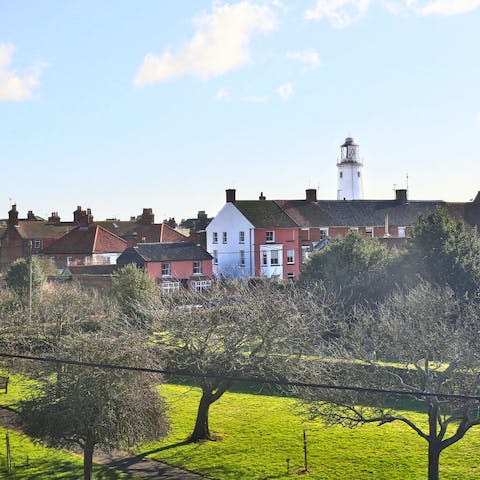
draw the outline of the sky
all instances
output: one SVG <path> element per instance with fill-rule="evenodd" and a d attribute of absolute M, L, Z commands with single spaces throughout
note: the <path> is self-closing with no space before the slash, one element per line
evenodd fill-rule
<path fill-rule="evenodd" d="M 393 198 L 395 188 L 406 188 L 408 175 L 409 199 L 471 200 L 480 189 L 480 0 L 208 0 L 72 1 L 0 0 L 0 218 L 5 218 L 12 202 L 24 217 L 28 209 L 45 218 L 57 210 L 63 220 L 70 220 L 77 205 L 91 209 L 95 219 L 128 218 L 152 207 L 157 219 L 194 217 L 200 209 L 214 216 L 225 202 L 225 188 L 236 188 L 238 199 L 256 199 L 262 191 L 268 199 L 304 198 L 306 188 L 317 188 L 320 199 L 336 199 L 336 164 L 344 138 L 352 135 L 359 144 L 364 162 L 364 198 Z"/>

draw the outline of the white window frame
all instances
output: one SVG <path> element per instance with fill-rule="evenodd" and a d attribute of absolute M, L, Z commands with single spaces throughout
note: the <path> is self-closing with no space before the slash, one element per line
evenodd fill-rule
<path fill-rule="evenodd" d="M 272 266 L 276 266 L 280 265 L 280 257 L 279 253 L 281 253 L 277 250 L 271 250 L 270 253 L 270 265 Z"/>
<path fill-rule="evenodd" d="M 213 244 L 217 244 L 218 242 L 218 232 L 213 232 L 212 235 L 212 242 Z"/>
<path fill-rule="evenodd" d="M 194 291 L 199 292 L 203 292 L 204 289 L 211 287 L 212 283 L 212 281 L 210 280 L 201 280 L 197 281 L 192 281 L 191 285 L 192 285 Z"/>
<path fill-rule="evenodd" d="M 274 243 L 275 241 L 275 232 L 273 231 L 266 231 L 265 236 L 265 242 L 268 243 Z"/>
<path fill-rule="evenodd" d="M 42 240 L 40 239 L 35 239 L 34 242 L 34 248 L 39 249 L 43 248 L 42 247 Z"/>
<path fill-rule="evenodd" d="M 159 285 L 161 292 L 165 294 L 169 294 L 180 289 L 180 282 L 176 281 L 168 281 L 166 282 L 160 282 Z"/>
<path fill-rule="evenodd" d="M 293 272 L 289 272 L 287 275 L 287 279 L 292 280 L 296 279 L 295 278 L 295 274 Z"/>
<path fill-rule="evenodd" d="M 398 226 L 400 227 L 397 227 L 397 234 L 399 238 L 406 238 L 407 234 L 407 227 L 402 226 Z M 403 234 L 401 236 L 401 230 Z"/>
<path fill-rule="evenodd" d="M 71 256 L 67 256 L 66 261 L 66 265 L 69 266 L 71 265 L 73 261 L 73 257 Z"/>
<path fill-rule="evenodd" d="M 374 236 L 374 227 L 365 227 L 365 235 L 368 237 L 373 238 Z"/>
<path fill-rule="evenodd" d="M 218 265 L 218 250 L 213 250 L 213 263 L 214 265 Z"/>
<path fill-rule="evenodd" d="M 223 232 L 222 238 L 223 244 L 227 244 L 228 242 L 228 232 Z"/>
<path fill-rule="evenodd" d="M 261 252 L 262 254 L 262 266 L 267 266 L 268 264 L 268 258 L 267 251 L 265 250 Z"/>
<path fill-rule="evenodd" d="M 295 250 L 293 249 L 288 249 L 287 252 L 287 264 L 291 264 L 289 265 L 295 264 Z"/>
<path fill-rule="evenodd" d="M 161 265 L 161 276 L 164 277 L 170 277 L 171 275 L 171 262 L 162 262 Z"/>
<path fill-rule="evenodd" d="M 241 243 L 241 244 L 245 243 L 245 231 L 240 231 L 239 234 L 239 243 Z"/>
<path fill-rule="evenodd" d="M 239 264 L 241 267 L 245 267 L 245 261 L 246 259 L 245 254 L 245 250 L 240 250 L 240 262 Z"/>
<path fill-rule="evenodd" d="M 322 240 L 326 238 L 328 238 L 329 234 L 329 228 L 327 227 L 323 227 L 319 229 L 320 233 L 320 239 Z"/>
<path fill-rule="evenodd" d="M 193 263 L 193 275 L 201 275 L 203 272 L 202 265 L 202 261 L 200 260 L 194 260 Z"/>

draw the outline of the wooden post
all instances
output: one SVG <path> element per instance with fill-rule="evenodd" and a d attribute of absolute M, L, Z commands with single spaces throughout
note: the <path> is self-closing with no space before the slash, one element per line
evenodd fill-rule
<path fill-rule="evenodd" d="M 307 443 L 306 430 L 304 427 L 303 432 L 303 441 L 304 459 L 304 471 L 307 472 L 308 472 L 308 468 L 307 451 Z"/>
<path fill-rule="evenodd" d="M 11 457 L 11 453 L 9 436 L 9 432 L 7 430 L 6 435 L 6 446 L 7 466 L 7 470 L 10 474 L 11 470 L 11 464 L 12 466 Z"/>

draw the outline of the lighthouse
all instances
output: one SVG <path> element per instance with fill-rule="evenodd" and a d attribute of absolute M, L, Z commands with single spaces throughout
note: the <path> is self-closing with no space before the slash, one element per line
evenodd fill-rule
<path fill-rule="evenodd" d="M 363 175 L 362 170 L 363 164 L 359 156 L 359 145 L 355 143 L 353 138 L 347 137 L 343 145 L 341 145 L 341 156 L 339 162 L 337 163 L 338 171 L 338 177 L 337 200 L 359 200 L 363 199 Z"/>

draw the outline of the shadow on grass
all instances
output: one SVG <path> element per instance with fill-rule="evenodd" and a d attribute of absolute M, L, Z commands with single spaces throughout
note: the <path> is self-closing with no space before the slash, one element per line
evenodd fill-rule
<path fill-rule="evenodd" d="M 186 440 L 184 441 L 183 441 L 168 445 L 160 447 L 147 451 L 139 453 L 136 456 L 140 457 L 138 458 L 143 458 L 153 454 L 165 451 L 183 446 L 192 444 L 193 443 L 187 440 Z"/>

